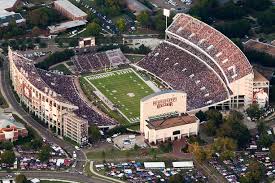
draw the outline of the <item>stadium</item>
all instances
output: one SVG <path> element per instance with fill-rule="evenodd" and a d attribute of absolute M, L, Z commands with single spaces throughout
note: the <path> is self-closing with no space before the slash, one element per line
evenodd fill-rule
<path fill-rule="evenodd" d="M 35 67 L 32 61 L 9 49 L 9 55 L 11 78 L 14 88 L 22 102 L 37 116 L 51 128 L 55 128 L 56 132 L 82 144 L 87 142 L 87 130 L 89 125 L 96 125 L 102 129 L 112 128 L 120 123 L 122 118 L 129 124 L 141 122 L 140 131 L 145 134 L 144 129 L 148 127 L 148 119 L 150 118 L 150 128 L 161 129 L 152 121 L 157 120 L 159 124 L 166 128 L 175 127 L 175 122 L 183 127 L 186 123 L 196 130 L 189 130 L 188 134 L 197 134 L 198 130 L 197 121 L 189 116 L 200 110 L 206 110 L 212 107 L 226 110 L 237 107 L 245 107 L 254 102 L 258 102 L 264 107 L 268 101 L 269 82 L 261 74 L 254 70 L 246 57 L 235 44 L 221 33 L 208 25 L 186 14 L 177 14 L 174 18 L 172 23 L 166 30 L 166 39 L 144 58 L 136 64 L 132 64 L 123 54 L 120 49 L 116 49 L 103 52 L 96 52 L 76 54 L 72 59 L 74 75 L 64 75 L 43 70 Z M 165 120 L 161 122 L 165 118 L 176 118 L 164 126 Z M 120 118 L 116 118 L 112 113 L 119 113 Z M 156 142 L 155 136 L 151 142 Z"/>

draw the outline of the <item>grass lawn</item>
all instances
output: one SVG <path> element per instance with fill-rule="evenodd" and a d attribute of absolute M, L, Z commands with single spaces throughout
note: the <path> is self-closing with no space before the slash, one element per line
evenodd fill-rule
<path fill-rule="evenodd" d="M 145 158 L 146 155 L 147 159 L 152 156 L 152 153 L 150 148 L 143 149 L 139 149 L 123 150 L 124 151 L 114 148 L 110 149 L 109 149 L 102 151 L 94 150 L 87 153 L 86 154 L 88 159 L 100 161 L 101 160 L 105 160 L 103 159 L 117 161 L 118 159 L 131 158 L 129 159 L 139 158 L 140 160 L 142 159 L 141 157 Z M 155 149 L 154 151 L 156 155 L 160 155 L 164 153 L 159 149 Z M 104 157 L 105 155 L 105 159 Z"/>
<path fill-rule="evenodd" d="M 118 108 L 129 120 L 129 122 L 139 122 L 140 106 L 140 100 L 144 97 L 149 95 L 153 93 L 153 91 L 133 70 L 129 69 L 124 69 L 122 70 L 115 71 L 94 75 L 86 76 L 84 77 L 88 83 L 92 84 L 105 96 L 114 104 L 118 107 Z"/>
<path fill-rule="evenodd" d="M 2 94 L 1 93 L 0 91 L 0 107 L 3 108 L 8 108 L 9 106 L 6 100 Z"/>
<path fill-rule="evenodd" d="M 135 63 L 139 61 L 144 58 L 144 56 L 136 55 L 125 55 L 131 62 Z"/>
<path fill-rule="evenodd" d="M 70 61 L 66 62 L 67 65 L 70 66 L 74 65 L 72 61 Z"/>
<path fill-rule="evenodd" d="M 63 64 L 60 64 L 56 66 L 51 68 L 51 70 L 57 70 L 62 72 L 66 75 L 68 75 L 72 74 L 70 70 Z"/>

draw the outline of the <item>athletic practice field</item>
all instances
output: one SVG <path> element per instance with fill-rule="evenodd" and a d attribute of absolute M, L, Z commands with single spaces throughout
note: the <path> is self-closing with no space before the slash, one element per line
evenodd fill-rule
<path fill-rule="evenodd" d="M 95 88 L 101 92 L 108 100 L 116 106 L 128 121 L 132 123 L 139 121 L 140 103 L 140 99 L 153 93 L 154 92 L 135 72 L 131 69 L 122 69 L 124 70 L 113 71 L 95 75 L 85 76 L 85 80 Z"/>

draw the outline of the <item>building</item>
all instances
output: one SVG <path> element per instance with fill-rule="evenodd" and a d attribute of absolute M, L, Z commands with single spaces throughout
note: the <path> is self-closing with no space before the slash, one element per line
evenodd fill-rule
<path fill-rule="evenodd" d="M 89 37 L 87 38 L 83 38 L 79 40 L 79 48 L 83 48 L 88 47 L 96 46 L 95 39 L 95 37 Z"/>
<path fill-rule="evenodd" d="M 21 0 L 0 0 L 0 27 L 4 27 L 8 26 L 8 25 L 11 21 L 15 21 L 17 25 L 24 25 L 26 21 L 21 15 L 22 14 L 13 12 L 16 8 L 20 1 Z"/>
<path fill-rule="evenodd" d="M 135 15 L 139 15 L 141 12 L 145 11 L 150 13 L 153 11 L 147 7 L 143 4 L 137 0 L 126 0 L 126 2 L 128 9 L 132 11 Z"/>
<path fill-rule="evenodd" d="M 71 20 L 86 20 L 87 16 L 88 15 L 69 1 L 67 0 L 57 0 L 55 1 L 54 2 L 54 8 L 66 17 L 70 19 Z"/>
<path fill-rule="evenodd" d="M 262 74 L 255 70 L 254 69 L 254 74 L 253 91 L 253 103 L 257 103 L 260 107 L 266 107 L 269 101 L 269 88 L 270 84 L 269 80 L 266 79 Z"/>
<path fill-rule="evenodd" d="M 52 26 L 48 26 L 48 28 L 51 34 L 56 34 L 66 31 L 66 30 L 82 26 L 86 25 L 87 21 L 83 20 L 72 20 L 74 21 L 69 21 L 65 22 Z"/>
<path fill-rule="evenodd" d="M 42 77 L 42 71 L 37 70 L 34 65 L 32 61 L 16 53 L 9 49 L 10 78 L 15 91 L 18 95 L 22 104 L 23 104 L 29 109 L 30 113 L 32 113 L 36 116 L 42 121 L 50 128 L 54 129 L 58 135 L 65 136 L 78 143 L 83 144 L 87 143 L 88 129 L 88 123 L 86 119 L 82 119 L 78 116 L 73 114 L 75 110 L 80 108 L 72 103 L 55 91 L 54 85 L 52 82 L 52 86 L 47 84 Z M 50 79 L 51 74 L 45 73 L 49 75 L 45 76 Z"/>
<path fill-rule="evenodd" d="M 217 30 L 203 22 L 187 14 L 180 13 L 175 16 L 171 25 L 166 30 L 166 39 L 159 44 L 156 48 L 143 59 L 134 65 L 137 69 L 145 72 L 154 78 L 163 85 L 166 89 L 183 91 L 187 94 L 186 108 L 186 112 L 190 114 L 194 113 L 200 110 L 207 110 L 212 107 L 225 110 L 229 109 L 242 107 L 246 108 L 255 101 L 253 91 L 255 86 L 254 79 L 255 75 L 252 66 L 242 51 L 227 37 Z"/>
<path fill-rule="evenodd" d="M 248 41 L 244 43 L 244 48 L 247 50 L 255 50 L 257 51 L 266 53 L 270 55 L 275 58 L 275 46 L 271 44 L 265 43 L 258 41 L 250 39 L 249 41 L 248 39 Z"/>
<path fill-rule="evenodd" d="M 28 132 L 24 125 L 20 123 L 16 122 L 12 115 L 8 116 L 3 114 L 0 114 L 0 142 L 6 141 L 10 141 L 12 142 L 18 140 L 18 137 L 26 137 L 28 134 Z"/>
<path fill-rule="evenodd" d="M 0 0 L 0 9 L 3 10 L 10 11 L 14 11 L 19 3 L 20 3 L 20 0 Z"/>
<path fill-rule="evenodd" d="M 5 10 L 0 10 L 0 27 L 4 27 L 8 26 L 11 21 L 15 21 L 17 25 L 24 25 L 26 21 L 21 15 L 20 13 L 10 12 L 9 12 Z"/>
<path fill-rule="evenodd" d="M 150 95 L 142 99 L 140 105 L 140 131 L 144 134 L 145 140 L 151 143 L 157 143 L 174 140 L 180 139 L 185 136 L 197 135 L 199 130 L 199 120 L 194 116 L 188 115 L 186 112 L 186 93 L 179 91 L 170 90 L 168 91 L 163 91 L 156 93 Z"/>

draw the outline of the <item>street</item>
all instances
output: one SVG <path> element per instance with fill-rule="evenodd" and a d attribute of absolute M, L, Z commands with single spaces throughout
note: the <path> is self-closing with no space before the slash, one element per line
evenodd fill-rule
<path fill-rule="evenodd" d="M 85 177 L 85 176 L 79 174 L 79 172 L 83 173 L 84 166 L 86 162 L 86 157 L 85 153 L 81 150 L 77 151 L 73 145 L 59 138 L 54 136 L 50 131 L 37 122 L 25 111 L 23 109 L 18 102 L 17 102 L 10 85 L 9 75 L 9 71 L 8 62 L 7 58 L 3 56 L 4 60 L 3 67 L 1 70 L 1 86 L 3 93 L 3 95 L 11 106 L 9 107 L 13 109 L 12 111 L 16 113 L 26 122 L 36 130 L 41 136 L 49 141 L 54 143 L 58 145 L 63 149 L 71 156 L 72 156 L 74 150 L 75 151 L 77 155 L 76 159 L 77 163 L 76 167 L 71 169 L 71 173 L 61 173 L 53 172 L 56 173 L 59 177 L 63 175 L 69 179 L 68 174 L 73 175 L 74 178 Z M 51 172 L 49 177 L 54 178 L 52 173 Z M 42 175 L 42 173 L 37 173 L 37 175 L 43 176 Z M 92 179 L 89 181 L 94 181 L 93 179 L 86 177 L 88 179 Z M 77 173 L 74 175 L 73 171 Z M 36 175 L 36 174 L 32 174 L 33 176 Z"/>

